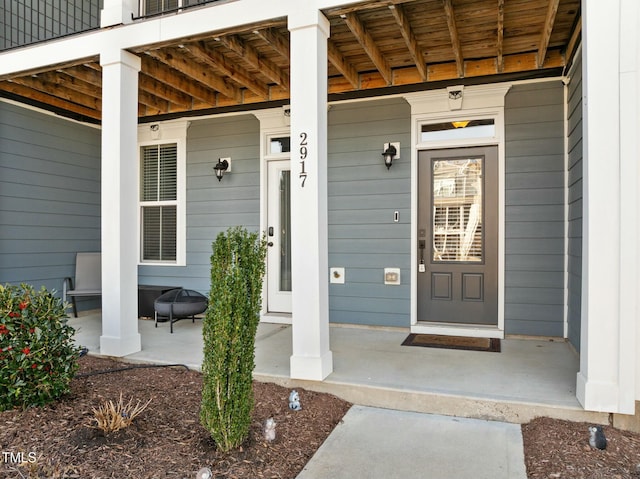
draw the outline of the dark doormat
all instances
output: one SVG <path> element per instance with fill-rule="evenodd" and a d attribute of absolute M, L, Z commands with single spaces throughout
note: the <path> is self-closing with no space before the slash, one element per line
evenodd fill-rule
<path fill-rule="evenodd" d="M 402 343 L 403 346 L 415 346 L 437 348 L 467 350 L 480 351 L 497 352 L 501 352 L 500 339 L 494 338 L 482 338 L 438 335 L 428 334 L 415 334 L 411 333 Z"/>

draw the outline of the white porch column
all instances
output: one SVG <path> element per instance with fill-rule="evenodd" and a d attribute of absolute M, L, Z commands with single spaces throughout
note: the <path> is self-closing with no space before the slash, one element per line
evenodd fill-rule
<path fill-rule="evenodd" d="M 333 371 L 332 354 L 329 347 L 328 290 L 327 176 L 327 39 L 329 35 L 329 22 L 317 9 L 306 5 L 296 8 L 296 13 L 289 16 L 289 27 L 291 39 L 291 183 L 292 275 L 292 318 L 293 352 L 290 362 L 291 378 L 322 380 Z"/>
<path fill-rule="evenodd" d="M 138 183 L 137 117 L 138 75 L 141 63 L 138 56 L 122 50 L 110 50 L 102 53 L 100 60 L 102 68 L 102 132 L 101 195 L 102 267 L 102 335 L 100 339 L 101 355 L 122 356 L 141 350 L 141 338 L 138 330 L 137 307 L 137 225 Z"/>
<path fill-rule="evenodd" d="M 103 8 L 101 11 L 100 24 L 102 28 L 115 25 L 131 23 L 132 21 L 132 17 L 138 15 L 138 0 L 104 0 Z"/>
<path fill-rule="evenodd" d="M 638 300 L 640 296 L 638 289 L 638 231 L 640 206 L 638 198 L 638 84 L 637 79 L 639 10 L 636 0 L 613 0 L 605 3 L 583 0 L 583 173 L 583 246 L 581 346 L 580 369 L 577 380 L 577 397 L 585 409 L 633 414 L 636 389 Z"/>

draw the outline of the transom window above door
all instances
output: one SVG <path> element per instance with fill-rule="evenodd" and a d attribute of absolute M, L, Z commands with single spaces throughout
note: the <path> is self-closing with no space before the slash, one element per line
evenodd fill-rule
<path fill-rule="evenodd" d="M 269 155 L 284 153 L 290 153 L 290 136 L 280 136 L 278 137 L 270 137 L 268 141 L 269 147 Z"/>
<path fill-rule="evenodd" d="M 448 140 L 461 140 L 479 138 L 492 138 L 496 136 L 495 120 L 493 118 L 489 119 L 464 119 L 437 123 L 425 124 L 421 125 L 421 130 L 420 141 L 424 142 Z"/>

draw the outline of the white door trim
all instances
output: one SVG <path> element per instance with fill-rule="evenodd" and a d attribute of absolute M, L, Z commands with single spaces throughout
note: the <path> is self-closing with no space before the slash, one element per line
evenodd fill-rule
<path fill-rule="evenodd" d="M 458 335 L 462 336 L 503 338 L 504 334 L 505 218 L 505 146 L 504 123 L 504 99 L 512 83 L 497 84 L 466 87 L 450 87 L 445 89 L 407 94 L 405 98 L 411 106 L 411 136 L 413 146 L 411 150 L 411 312 L 411 332 L 421 334 Z M 455 325 L 446 323 L 418 324 L 417 309 L 418 240 L 417 222 L 418 196 L 418 150 L 454 148 L 472 146 L 487 146 L 495 145 L 498 149 L 498 326 Z M 475 119 L 492 117 L 495 122 L 495 136 L 491 138 L 422 142 L 421 137 L 421 125 L 428 123 Z"/>
<path fill-rule="evenodd" d="M 250 112 L 260 121 L 260 230 L 266 232 L 268 228 L 268 162 L 272 160 L 290 159 L 290 153 L 272 153 L 270 150 L 270 138 L 281 136 L 290 136 L 290 128 L 288 112 L 287 108 L 278 107 L 266 110 L 261 110 Z M 281 313 L 277 314 L 268 312 L 268 282 L 266 274 L 263 285 L 261 318 L 261 322 L 288 324 L 292 324 L 292 315 L 289 313 Z"/>

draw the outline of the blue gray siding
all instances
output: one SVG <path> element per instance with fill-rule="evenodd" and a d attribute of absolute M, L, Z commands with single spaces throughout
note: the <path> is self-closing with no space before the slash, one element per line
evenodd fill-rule
<path fill-rule="evenodd" d="M 568 122 L 568 273 L 568 339 L 578 352 L 580 348 L 582 259 L 582 101 L 582 76 L 581 59 L 579 56 L 568 87 L 568 106 L 567 110 Z"/>
<path fill-rule="evenodd" d="M 76 252 L 100 251 L 100 130 L 0 101 L 0 283 L 27 283 L 61 291 L 64 277 L 73 276 Z M 98 303 L 88 302 L 83 307 L 95 307 Z"/>
<path fill-rule="evenodd" d="M 514 86 L 506 96 L 505 115 L 506 141 L 505 190 L 505 333 L 510 334 L 537 335 L 562 337 L 564 333 L 564 220 L 565 216 L 564 179 L 565 172 L 564 147 L 564 99 L 563 84 L 559 81 Z"/>
<path fill-rule="evenodd" d="M 340 323 L 398 326 L 408 327 L 410 323 L 410 145 L 410 106 L 403 100 L 393 99 L 332 106 L 329 115 L 329 185 L 329 267 L 345 267 L 345 284 L 330 284 L 330 321 Z M 401 142 L 401 158 L 387 171 L 381 155 L 384 142 Z M 383 272 L 385 267 L 401 267 L 401 286 L 384 285 Z M 400 222 L 393 223 L 394 210 L 400 213 Z"/>
<path fill-rule="evenodd" d="M 255 116 L 249 115 L 193 121 L 187 131 L 187 164 L 186 221 L 187 227 L 186 266 L 139 266 L 139 283 L 180 286 L 208 294 L 210 286 L 210 264 L 211 246 L 217 235 L 232 226 L 242 226 L 252 231 L 258 231 L 260 223 L 260 200 L 259 123 Z M 219 183 L 212 169 L 219 157 L 231 157 L 231 170 Z"/>

